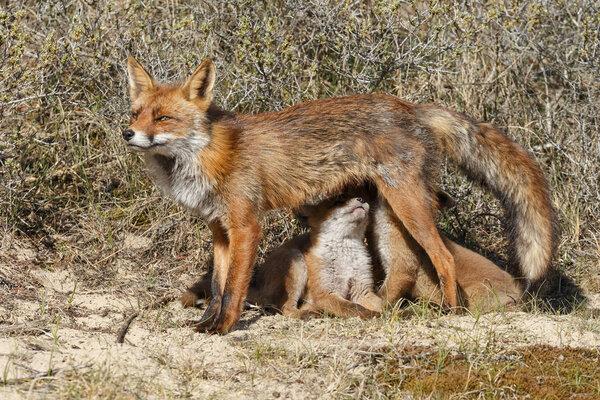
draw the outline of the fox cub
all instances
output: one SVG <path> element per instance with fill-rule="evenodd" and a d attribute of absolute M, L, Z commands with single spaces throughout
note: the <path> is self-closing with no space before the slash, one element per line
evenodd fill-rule
<path fill-rule="evenodd" d="M 287 316 L 304 319 L 322 312 L 343 317 L 359 316 L 364 318 L 378 315 L 386 302 L 393 303 L 403 297 L 426 300 L 442 305 L 442 296 L 437 275 L 426 253 L 387 207 L 383 199 L 369 198 L 373 211 L 368 219 L 369 205 L 363 198 L 355 197 L 345 201 L 327 200 L 315 206 L 303 206 L 300 215 L 301 219 L 306 219 L 311 231 L 293 238 L 274 250 L 260 267 L 248 293 L 248 302 L 275 308 Z M 455 260 L 462 305 L 472 310 L 487 311 L 516 304 L 522 293 L 512 276 L 484 257 L 441 236 Z M 181 300 L 184 306 L 193 306 L 197 299 L 209 297 L 210 280 L 206 279 L 197 283 L 184 293 Z M 376 271 L 386 276 L 376 296 L 373 290 L 374 281 L 371 255 Z M 438 193 L 438 203 L 446 207 L 452 200 L 443 193 Z M 364 247 L 365 234 L 368 239 L 369 251 Z"/>
<path fill-rule="evenodd" d="M 401 298 L 408 298 L 426 300 L 442 305 L 442 296 L 438 277 L 427 254 L 410 234 L 400 220 L 396 218 L 384 199 L 372 198 L 368 195 L 364 195 L 373 205 L 371 220 L 366 236 L 376 276 L 385 277 L 378 291 L 379 296 L 392 304 Z M 524 292 L 514 277 L 488 259 L 477 253 L 457 244 L 441 234 L 442 239 L 455 260 L 459 297 L 462 306 L 474 311 L 488 312 L 500 308 L 514 308 Z M 441 207 L 448 207 L 453 201 L 444 193 L 438 193 L 438 201 Z"/>
<path fill-rule="evenodd" d="M 274 308 L 287 316 L 304 319 L 324 313 L 341 317 L 350 317 L 357 316 L 365 318 L 378 316 L 383 306 L 383 300 L 375 294 L 371 262 L 364 240 L 369 217 L 369 204 L 357 197 L 342 201 L 331 199 L 323 201 L 315 206 L 305 206 L 304 210 L 309 210 L 308 224 L 310 232 L 295 237 L 275 249 L 267 258 L 264 264 L 257 268 L 255 279 L 248 292 L 247 301 Z M 191 306 L 195 304 L 198 297 L 208 297 L 210 281 L 206 279 L 197 283 L 186 292 L 181 298 L 183 306 Z"/>

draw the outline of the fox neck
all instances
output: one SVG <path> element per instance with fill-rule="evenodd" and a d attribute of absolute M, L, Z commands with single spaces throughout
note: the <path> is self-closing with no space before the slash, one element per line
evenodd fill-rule
<path fill-rule="evenodd" d="M 215 182 L 210 179 L 198 163 L 198 156 L 194 153 L 188 154 L 183 152 L 174 158 L 158 154 L 146 154 L 145 159 L 149 171 L 155 182 L 165 194 L 171 197 L 178 203 L 206 220 L 211 221 L 219 217 L 220 211 L 217 206 L 219 202 L 215 201 Z"/>
<path fill-rule="evenodd" d="M 223 218 L 225 210 L 224 202 L 220 198 L 224 188 L 225 181 L 234 163 L 235 151 L 241 129 L 234 116 L 211 105 L 207 113 L 206 130 L 208 135 L 189 138 L 184 145 L 177 147 L 176 153 L 168 155 L 154 154 L 146 154 L 145 158 L 147 166 L 156 184 L 168 195 L 181 205 L 189 209 L 194 213 L 200 216 L 208 222 Z"/>

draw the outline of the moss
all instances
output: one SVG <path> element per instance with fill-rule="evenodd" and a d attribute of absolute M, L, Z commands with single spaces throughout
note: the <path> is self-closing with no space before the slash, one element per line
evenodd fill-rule
<path fill-rule="evenodd" d="M 473 359 L 462 353 L 451 355 L 440 349 L 426 348 L 412 349 L 393 359 L 386 360 L 386 368 L 378 368 L 379 372 L 374 378 L 379 385 L 384 385 L 389 393 L 397 391 L 409 391 L 415 395 L 436 398 L 446 398 L 456 394 L 468 398 L 496 398 L 529 396 L 529 398 L 550 399 L 594 399 L 600 397 L 600 351 L 580 348 L 564 347 L 555 347 L 544 345 L 537 345 L 517 349 L 503 354 L 493 354 L 483 360 L 479 357 Z"/>

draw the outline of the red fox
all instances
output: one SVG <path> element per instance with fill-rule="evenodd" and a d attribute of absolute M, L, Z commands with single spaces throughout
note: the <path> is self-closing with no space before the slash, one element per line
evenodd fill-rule
<path fill-rule="evenodd" d="M 370 258 L 364 241 L 366 228 L 369 220 L 369 204 L 360 198 L 352 198 L 344 201 L 326 200 L 311 208 L 308 223 L 312 231 L 292 238 L 270 253 L 263 265 L 257 267 L 255 279 L 248 292 L 247 300 L 251 303 L 272 307 L 289 317 L 305 319 L 317 315 L 322 312 L 341 317 L 350 317 L 357 316 L 364 318 L 377 316 L 383 307 L 383 300 L 375 294 Z M 181 299 L 183 306 L 193 306 L 198 298 L 208 298 L 209 281 L 205 279 L 197 283 L 185 292 Z"/>
<path fill-rule="evenodd" d="M 445 302 L 453 308 L 458 305 L 454 259 L 439 234 L 433 218 L 435 184 L 438 167 L 444 154 L 471 177 L 485 184 L 502 200 L 508 216 L 513 261 L 519 272 L 531 285 L 543 281 L 549 269 L 555 246 L 554 214 L 547 185 L 540 168 L 525 150 L 490 125 L 477 123 L 464 116 L 437 106 L 412 104 L 388 95 L 373 94 L 315 100 L 279 111 L 250 115 L 234 114 L 220 109 L 213 103 L 214 67 L 210 60 L 204 61 L 184 84 L 158 84 L 133 57 L 127 62 L 132 113 L 129 127 L 123 131 L 123 139 L 131 150 L 142 153 L 150 173 L 157 185 L 177 202 L 205 219 L 213 233 L 215 265 L 211 285 L 211 300 L 196 329 L 211 332 L 227 332 L 239 318 L 262 233 L 258 220 L 265 210 L 299 206 L 318 196 L 335 194 L 348 185 L 372 182 L 410 234 L 427 253 L 438 275 Z"/>
<path fill-rule="evenodd" d="M 320 310 L 341 317 L 359 316 L 363 318 L 377 316 L 387 302 L 393 304 L 402 297 L 427 300 L 441 305 L 442 298 L 437 277 L 428 257 L 381 200 L 371 197 L 369 202 L 373 204 L 374 212 L 367 218 L 369 203 L 355 197 L 343 202 L 328 199 L 315 206 L 301 208 L 301 219 L 306 219 L 311 229 L 310 233 L 299 235 L 289 240 L 271 252 L 263 265 L 257 267 L 255 280 L 249 289 L 247 298 L 250 303 L 272 307 L 289 317 L 305 319 L 316 315 Z M 463 305 L 471 310 L 485 312 L 516 305 L 522 293 L 512 276 L 484 257 L 447 239 L 442 236 L 455 261 L 459 289 Z M 210 298 L 210 280 L 205 278 L 192 286 L 180 297 L 184 307 L 194 306 L 198 298 Z M 386 278 L 377 296 L 374 292 L 371 256 L 375 258 L 386 274 Z M 368 219 L 370 255 L 363 242 Z"/>

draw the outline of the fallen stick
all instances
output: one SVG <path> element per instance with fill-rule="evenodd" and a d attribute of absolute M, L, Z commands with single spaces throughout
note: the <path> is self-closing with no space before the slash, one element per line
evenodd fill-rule
<path fill-rule="evenodd" d="M 36 380 L 41 378 L 52 377 L 62 372 L 68 372 L 90 367 L 93 366 L 93 363 L 88 363 L 73 367 L 68 367 L 53 369 L 43 372 L 37 372 L 30 376 L 21 378 L 17 378 L 5 380 L 0 380 L 0 385 L 9 385 L 16 384 L 28 381 Z M 18 365 L 27 370 L 36 371 L 31 368 L 20 365 Z"/>
<path fill-rule="evenodd" d="M 15 332 L 22 334 L 43 334 L 50 331 L 48 329 L 39 327 L 40 321 L 33 321 L 29 322 L 13 325 L 0 327 L 0 334 L 9 334 Z"/>
<path fill-rule="evenodd" d="M 33 325 L 26 323 L 21 323 L 19 324 L 2 327 L 0 327 L 0 332 L 7 332 L 25 329 L 25 328 L 29 328 Z"/>
<path fill-rule="evenodd" d="M 143 307 L 139 310 L 129 315 L 122 325 L 117 334 L 117 343 L 123 343 L 129 327 L 133 320 L 143 311 L 154 309 L 162 306 L 172 301 L 178 297 L 178 294 L 172 293 L 161 298 Z"/>

